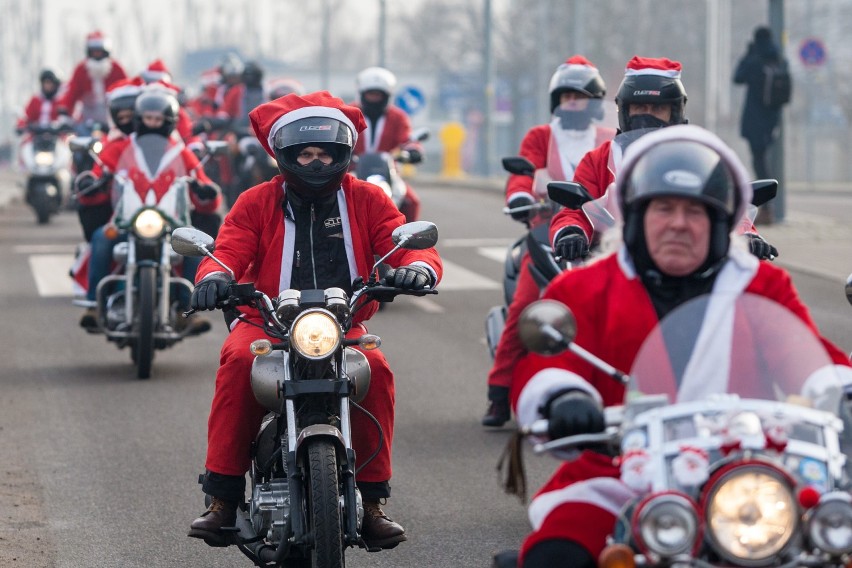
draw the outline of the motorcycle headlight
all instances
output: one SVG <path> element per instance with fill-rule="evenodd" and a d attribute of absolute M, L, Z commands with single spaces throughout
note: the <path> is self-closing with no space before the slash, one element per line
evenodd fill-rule
<path fill-rule="evenodd" d="M 846 493 L 838 492 L 833 492 L 824 495 L 809 517 L 807 531 L 811 543 L 818 549 L 831 555 L 836 556 L 852 553 L 852 497 Z"/>
<path fill-rule="evenodd" d="M 42 151 L 36 153 L 34 157 L 34 161 L 36 165 L 43 167 L 51 166 L 54 161 L 54 155 L 50 152 Z"/>
<path fill-rule="evenodd" d="M 700 523 L 697 511 L 691 500 L 683 495 L 669 493 L 654 496 L 647 500 L 638 508 L 636 513 L 638 537 L 647 549 L 663 558 L 669 558 L 676 555 L 689 553 L 694 547 L 698 536 Z"/>
<path fill-rule="evenodd" d="M 786 547 L 797 531 L 799 518 L 796 501 L 790 484 L 778 471 L 762 465 L 746 465 L 732 469 L 719 478 L 708 493 L 705 510 L 708 532 L 716 550 L 729 561 L 746 566 L 760 566 L 774 561 L 777 554 Z"/>
<path fill-rule="evenodd" d="M 141 238 L 152 239 L 159 237 L 163 232 L 165 225 L 165 221 L 161 214 L 152 209 L 146 209 L 139 213 L 134 222 L 134 230 Z"/>
<path fill-rule="evenodd" d="M 340 344 L 342 332 L 340 326 L 330 313 L 323 311 L 308 311 L 302 313 L 295 319 L 290 332 L 290 345 L 302 356 L 309 359 L 323 359 L 333 353 Z"/>

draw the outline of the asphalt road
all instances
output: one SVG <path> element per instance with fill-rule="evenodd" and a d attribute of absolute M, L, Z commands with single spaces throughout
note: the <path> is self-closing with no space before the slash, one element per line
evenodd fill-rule
<path fill-rule="evenodd" d="M 236 549 L 212 549 L 185 536 L 190 521 L 205 508 L 196 478 L 203 468 L 207 417 L 224 329 L 217 319 L 213 332 L 157 353 L 151 380 L 137 381 L 128 353 L 77 327 L 80 309 L 71 305 L 66 273 L 80 232 L 74 212 L 64 212 L 47 226 L 36 226 L 33 215 L 19 202 L 0 210 L 0 309 L 3 313 L 0 372 L 0 566 L 40 567 L 218 567 L 251 565 Z M 447 262 L 447 274 L 436 298 L 400 298 L 372 320 L 370 331 L 379 334 L 397 380 L 397 420 L 394 453 L 393 496 L 385 510 L 408 529 L 409 540 L 394 550 L 371 554 L 350 548 L 348 566 L 397 567 L 401 566 L 488 567 L 492 552 L 517 546 L 529 527 L 520 501 L 500 492 L 495 465 L 512 430 L 487 431 L 478 425 L 485 406 L 485 378 L 490 365 L 484 341 L 484 316 L 501 297 L 502 250 L 523 228 L 501 215 L 502 199 L 497 192 L 420 184 L 424 219 L 435 221 L 440 229 L 439 251 Z M 838 280 L 794 272 L 795 282 L 826 335 L 848 349 L 852 346 L 852 314 Z M 531 487 L 536 487 L 556 465 L 551 458 L 526 454 Z"/>

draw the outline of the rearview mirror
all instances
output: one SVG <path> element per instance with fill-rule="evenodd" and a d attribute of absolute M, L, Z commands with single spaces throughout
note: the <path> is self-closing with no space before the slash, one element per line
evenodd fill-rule
<path fill-rule="evenodd" d="M 74 136 L 68 139 L 68 145 L 71 150 L 75 152 L 86 152 L 94 148 L 97 141 L 92 136 Z"/>
<path fill-rule="evenodd" d="M 774 179 L 759 179 L 751 182 L 753 194 L 751 203 L 756 206 L 760 206 L 770 201 L 776 197 L 778 186 L 778 181 Z"/>
<path fill-rule="evenodd" d="M 584 204 L 593 200 L 587 189 L 579 183 L 570 181 L 554 181 L 547 184 L 548 197 L 553 201 L 563 206 L 575 210 L 579 210 Z"/>
<path fill-rule="evenodd" d="M 224 155 L 228 150 L 229 143 L 225 141 L 220 141 L 217 140 L 213 141 L 209 141 L 205 142 L 205 146 L 207 153 L 213 156 L 217 156 Z"/>
<path fill-rule="evenodd" d="M 847 299 L 847 300 L 851 305 L 852 303 L 852 274 L 850 274 L 850 275 L 847 279 L 845 287 L 845 291 Z"/>
<path fill-rule="evenodd" d="M 528 159 L 520 156 L 514 156 L 510 157 L 505 157 L 501 160 L 503 168 L 508 172 L 516 175 L 533 176 L 536 168 Z"/>
<path fill-rule="evenodd" d="M 424 141 L 428 139 L 430 134 L 430 131 L 428 127 L 420 127 L 414 130 L 413 130 L 410 136 L 411 140 L 420 142 Z"/>
<path fill-rule="evenodd" d="M 392 233 L 392 239 L 393 243 L 403 248 L 413 250 L 420 250 L 433 247 L 438 242 L 438 234 L 437 227 L 434 223 L 423 221 L 415 221 L 396 228 Z"/>
<path fill-rule="evenodd" d="M 518 327 L 518 334 L 522 343 L 529 351 L 544 355 L 555 355 L 566 350 L 576 335 L 576 320 L 568 307 L 558 301 L 545 299 L 533 302 L 524 309 L 520 317 Z"/>
<path fill-rule="evenodd" d="M 213 252 L 215 245 L 214 238 L 197 229 L 190 227 L 181 227 L 176 229 L 172 233 L 171 245 L 174 251 L 183 256 L 192 257 L 206 256 L 207 252 Z"/>

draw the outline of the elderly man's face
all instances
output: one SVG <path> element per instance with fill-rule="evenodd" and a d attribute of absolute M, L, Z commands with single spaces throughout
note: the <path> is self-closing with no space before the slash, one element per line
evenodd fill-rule
<path fill-rule="evenodd" d="M 710 220 L 705 206 L 699 202 L 691 199 L 675 197 L 660 197 L 651 200 L 644 216 L 644 231 L 648 250 L 652 260 L 663 273 L 670 276 L 685 276 L 697 270 L 705 261 L 709 253 L 710 227 Z"/>

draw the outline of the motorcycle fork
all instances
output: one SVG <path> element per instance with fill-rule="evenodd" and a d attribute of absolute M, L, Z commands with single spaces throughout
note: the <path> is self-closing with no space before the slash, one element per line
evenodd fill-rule
<path fill-rule="evenodd" d="M 159 328 L 170 321 L 170 314 L 171 272 L 172 268 L 171 264 L 170 243 L 168 236 L 163 236 L 161 244 L 161 255 L 159 267 L 160 276 L 159 280 L 161 284 L 159 311 Z"/>

